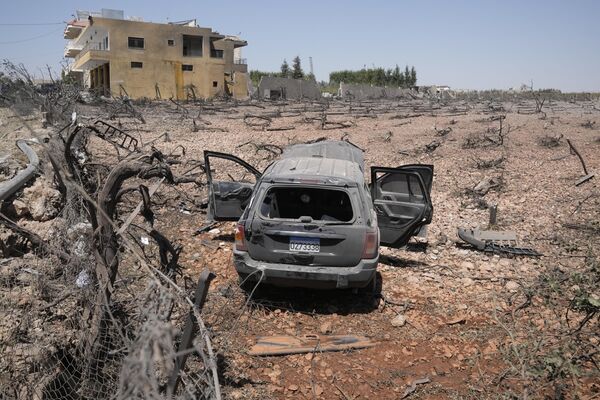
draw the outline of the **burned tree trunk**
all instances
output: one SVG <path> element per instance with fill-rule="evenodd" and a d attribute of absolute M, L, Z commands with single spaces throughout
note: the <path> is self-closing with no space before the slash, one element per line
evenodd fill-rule
<path fill-rule="evenodd" d="M 83 352 L 84 357 L 88 362 L 84 372 L 84 379 L 93 380 L 102 373 L 103 364 L 107 358 L 110 347 L 110 335 L 108 331 L 111 315 L 111 301 L 119 265 L 119 244 L 117 231 L 114 222 L 120 192 L 125 181 L 136 176 L 145 180 L 154 177 L 165 177 L 169 182 L 173 182 L 171 171 L 167 165 L 161 162 L 152 163 L 161 156 L 152 155 L 138 158 L 137 160 L 125 160 L 118 164 L 110 173 L 98 197 L 96 216 L 98 226 L 95 231 L 96 253 L 96 266 L 95 275 L 97 286 L 96 298 L 84 314 L 84 320 L 89 321 L 89 329 Z M 93 393 L 86 393 L 85 396 L 96 396 L 95 389 L 92 389 Z M 94 384 L 88 384 L 88 388 L 94 388 Z"/>

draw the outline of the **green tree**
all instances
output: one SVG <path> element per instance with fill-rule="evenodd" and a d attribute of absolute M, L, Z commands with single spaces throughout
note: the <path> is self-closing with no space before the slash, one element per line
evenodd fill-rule
<path fill-rule="evenodd" d="M 259 83 L 263 76 L 277 76 L 278 74 L 274 72 L 268 72 L 255 70 L 251 70 L 250 72 L 249 70 L 249 75 L 252 82 L 257 87 Z"/>
<path fill-rule="evenodd" d="M 416 70 L 414 66 L 412 66 L 410 74 L 411 76 L 411 85 L 409 86 L 415 86 L 417 82 L 417 75 Z"/>
<path fill-rule="evenodd" d="M 385 70 L 382 68 L 376 68 L 375 71 L 374 81 L 374 85 L 379 86 L 384 86 L 386 83 L 386 77 Z"/>
<path fill-rule="evenodd" d="M 282 64 L 281 67 L 281 76 L 285 78 L 289 77 L 290 73 L 290 69 L 286 59 L 284 59 Z"/>
<path fill-rule="evenodd" d="M 391 84 L 394 86 L 400 86 L 401 84 L 401 78 L 402 74 L 401 74 L 399 66 L 398 67 L 397 63 L 391 75 Z"/>
<path fill-rule="evenodd" d="M 301 66 L 301 61 L 299 56 L 297 56 L 293 59 L 292 70 L 292 78 L 297 79 L 301 79 L 304 77 L 304 73 Z"/>
<path fill-rule="evenodd" d="M 413 66 L 411 70 L 407 65 L 403 73 L 397 64 L 394 69 L 374 68 L 369 69 L 365 68 L 356 71 L 344 70 L 331 72 L 329 77 L 330 83 L 334 85 L 343 82 L 349 84 L 367 84 L 379 86 L 404 87 L 410 87 L 416 85 L 416 71 Z"/>

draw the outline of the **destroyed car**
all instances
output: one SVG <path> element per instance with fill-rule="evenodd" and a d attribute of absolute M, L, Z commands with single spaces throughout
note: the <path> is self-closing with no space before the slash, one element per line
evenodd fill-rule
<path fill-rule="evenodd" d="M 246 162 L 230 154 L 208 151 L 204 152 L 209 192 L 208 219 L 216 221 L 238 221 L 235 232 L 234 257 L 235 267 L 242 280 L 278 285 L 317 288 L 360 288 L 375 284 L 380 245 L 396 248 L 404 247 L 410 238 L 431 222 L 433 209 L 430 197 L 433 175 L 433 165 L 406 165 L 396 168 L 370 167 L 371 185 L 365 184 L 363 151 L 347 141 L 323 141 L 318 143 L 293 145 L 286 148 L 280 158 L 269 165 L 262 173 Z M 256 183 L 217 179 L 212 165 L 216 158 L 229 160 L 256 177 Z"/>

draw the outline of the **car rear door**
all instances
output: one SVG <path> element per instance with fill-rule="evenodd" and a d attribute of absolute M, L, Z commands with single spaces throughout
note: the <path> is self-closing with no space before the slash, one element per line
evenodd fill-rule
<path fill-rule="evenodd" d="M 254 176 L 257 180 L 261 177 L 261 173 L 252 166 L 243 160 L 230 154 L 210 151 L 204 151 L 204 157 L 208 186 L 208 219 L 218 221 L 236 221 L 240 218 L 252 195 L 255 183 L 244 180 L 235 181 L 227 171 L 215 171 L 211 166 L 211 159 L 218 159 L 229 160 Z M 229 176 L 231 180 L 225 180 L 221 177 L 225 174 Z"/>
<path fill-rule="evenodd" d="M 418 233 L 423 226 L 431 222 L 433 211 L 430 195 L 433 177 L 433 165 L 416 164 L 403 166 L 397 168 L 371 167 L 371 193 L 374 206 L 378 219 L 378 224 L 380 232 L 380 243 L 385 246 L 397 248 L 406 245 L 410 237 Z"/>
<path fill-rule="evenodd" d="M 259 195 L 256 199 L 262 206 L 255 205 L 251 210 L 252 220 L 247 243 L 249 253 L 253 260 L 276 263 L 313 266 L 342 267 L 354 266 L 360 262 L 364 247 L 365 225 L 355 222 L 362 219 L 357 187 L 348 187 L 295 183 L 280 183 L 270 184 L 266 182 L 260 187 L 266 186 L 265 196 Z M 282 203 L 282 199 L 277 200 L 279 212 L 288 214 L 292 209 L 302 209 L 301 196 L 305 193 L 311 193 L 310 197 L 316 198 L 314 191 L 346 193 L 346 206 L 350 204 L 351 214 L 342 221 L 322 219 L 313 219 L 306 216 L 297 218 L 277 216 L 272 216 L 263 206 L 271 193 L 286 192 L 286 204 Z M 337 202 L 328 203 L 324 196 L 315 201 L 315 207 L 331 210 L 335 207 L 345 207 Z"/>

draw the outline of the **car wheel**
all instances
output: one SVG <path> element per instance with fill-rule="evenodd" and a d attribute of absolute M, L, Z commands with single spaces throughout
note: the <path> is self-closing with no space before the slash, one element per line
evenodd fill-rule
<path fill-rule="evenodd" d="M 372 278 L 364 287 L 357 291 L 357 293 L 364 294 L 375 295 L 377 292 L 378 287 L 378 283 L 377 274 L 375 274 Z"/>

